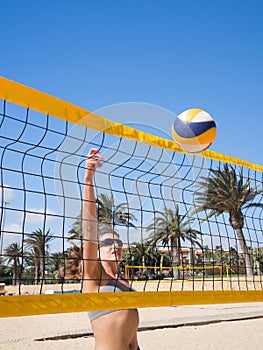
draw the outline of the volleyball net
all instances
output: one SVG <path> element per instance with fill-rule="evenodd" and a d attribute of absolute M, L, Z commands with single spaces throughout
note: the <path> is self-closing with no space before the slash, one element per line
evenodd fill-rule
<path fill-rule="evenodd" d="M 262 301 L 263 244 L 262 229 L 262 173 L 263 167 L 209 150 L 197 155 L 185 153 L 170 139 L 149 132 L 149 128 L 139 128 L 114 122 L 114 113 L 122 113 L 114 107 L 105 108 L 101 113 L 93 113 L 69 103 L 4 78 L 0 78 L 1 109 L 0 114 L 0 160 L 1 164 L 0 213 L 0 284 L 4 291 L 0 301 L 0 317 L 37 314 L 125 308 L 254 301 Z M 82 283 L 82 243 L 81 214 L 86 156 L 90 148 L 98 148 L 105 159 L 102 169 L 97 169 L 95 176 L 95 190 L 99 225 L 111 225 L 118 232 L 123 243 L 123 259 L 120 265 L 119 278 L 128 278 L 136 293 L 81 293 Z M 156 114 L 165 112 L 157 108 Z M 113 117 L 108 119 L 100 114 Z"/>

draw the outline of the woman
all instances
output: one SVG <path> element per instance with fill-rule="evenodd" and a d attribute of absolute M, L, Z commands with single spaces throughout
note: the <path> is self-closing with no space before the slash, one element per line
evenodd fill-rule
<path fill-rule="evenodd" d="M 83 287 L 83 292 L 114 292 L 131 291 L 129 284 L 126 280 L 122 280 L 118 275 L 118 267 L 122 257 L 122 243 L 117 232 L 116 232 L 109 226 L 105 226 L 102 231 L 98 232 L 98 226 L 96 206 L 94 191 L 93 180 L 96 168 L 102 166 L 103 157 L 99 153 L 97 149 L 91 149 L 87 157 L 86 164 L 86 171 L 84 181 L 83 214 L 83 226 L 82 224 L 84 242 L 83 243 L 83 256 L 84 260 L 83 267 L 84 278 Z M 107 310 L 90 312 L 89 315 L 95 339 L 95 350 L 138 350 L 137 335 L 139 320 L 137 309 L 128 309 L 126 310 Z"/>

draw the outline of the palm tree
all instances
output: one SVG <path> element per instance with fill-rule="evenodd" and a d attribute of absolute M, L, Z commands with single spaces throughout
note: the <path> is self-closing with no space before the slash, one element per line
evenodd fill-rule
<path fill-rule="evenodd" d="M 165 207 L 163 212 L 159 212 L 157 216 L 154 218 L 154 222 L 147 227 L 147 231 L 151 232 L 149 238 L 149 240 L 153 246 L 161 242 L 165 248 L 166 245 L 170 248 L 171 260 L 171 265 L 177 268 L 174 271 L 174 277 L 179 280 L 180 274 L 179 268 L 181 261 L 180 257 L 181 251 L 181 241 L 189 241 L 193 245 L 201 245 L 198 241 L 198 235 L 201 235 L 201 232 L 191 228 L 189 220 L 187 214 L 183 215 L 179 215 L 179 208 L 176 204 L 175 210 L 169 209 Z"/>
<path fill-rule="evenodd" d="M 3 259 L 9 264 L 9 263 L 13 263 L 13 271 L 12 284 L 15 285 L 17 284 L 21 273 L 21 269 L 20 262 L 19 258 L 21 257 L 21 253 L 22 249 L 21 248 L 18 244 L 17 242 L 12 242 L 4 251 L 6 256 L 7 257 Z"/>
<path fill-rule="evenodd" d="M 100 194 L 96 200 L 97 204 L 97 214 L 99 223 L 106 225 L 120 225 L 130 227 L 135 227 L 132 221 L 137 221 L 136 217 L 132 214 L 127 211 L 127 206 L 123 203 L 122 203 L 115 207 L 114 203 L 112 198 L 105 194 Z M 70 240 L 81 240 L 82 236 L 82 214 L 80 213 L 77 217 L 72 227 L 69 232 L 70 236 L 67 238 Z"/>
<path fill-rule="evenodd" d="M 13 272 L 13 267 L 9 266 L 4 264 L 5 259 L 1 257 L 0 258 L 0 274 L 1 282 L 5 282 L 10 280 L 10 276 L 12 276 Z"/>
<path fill-rule="evenodd" d="M 60 278 L 60 268 L 64 266 L 66 258 L 67 258 L 67 254 L 62 252 L 54 252 L 48 257 L 47 264 L 47 272 L 49 280 L 49 283 L 58 282 L 58 281 Z"/>
<path fill-rule="evenodd" d="M 72 227 L 69 231 L 70 236 L 67 238 L 70 240 L 80 240 L 82 237 L 82 214 L 80 213 L 77 217 L 75 221 L 72 226 Z"/>
<path fill-rule="evenodd" d="M 146 264 L 149 264 L 149 255 L 147 252 L 147 245 L 142 243 L 137 242 L 133 242 L 131 246 L 129 246 L 129 251 L 128 249 L 125 255 L 124 253 L 125 265 L 133 266 L 132 267 L 131 275 L 134 276 L 134 266 L 140 266 L 139 271 L 140 274 L 144 273 Z"/>
<path fill-rule="evenodd" d="M 62 252 L 54 252 L 56 253 L 52 253 L 50 257 L 48 262 L 51 269 L 51 270 L 56 271 L 58 271 L 59 270 L 61 266 L 63 266 L 66 256 L 66 254 Z"/>
<path fill-rule="evenodd" d="M 262 274 L 263 270 L 263 248 L 255 248 L 254 251 L 255 256 L 255 260 L 256 260 L 259 266 L 258 265 L 259 269 L 259 270 Z"/>
<path fill-rule="evenodd" d="M 26 265 L 32 267 L 34 267 L 34 280 L 35 284 L 37 284 L 39 280 L 39 275 L 40 275 L 39 271 L 40 269 L 40 265 L 39 261 L 40 261 L 39 257 L 39 253 L 36 247 L 32 247 L 30 251 L 28 252 L 27 253 L 25 257 Z"/>
<path fill-rule="evenodd" d="M 127 210 L 127 206 L 123 203 L 120 204 L 116 206 L 114 204 L 113 198 L 105 194 L 100 194 L 98 198 L 97 197 L 98 211 L 98 220 L 99 222 L 107 225 L 112 224 L 113 226 L 116 225 L 120 225 L 130 227 L 135 227 L 132 221 L 137 221 L 136 217 L 131 213 Z"/>
<path fill-rule="evenodd" d="M 129 252 L 129 260 L 133 259 L 134 263 L 138 266 L 145 266 L 146 261 L 146 246 L 143 244 L 138 242 L 134 242 L 130 247 Z"/>
<path fill-rule="evenodd" d="M 234 267 L 237 268 L 239 263 L 239 258 L 238 253 L 236 249 L 232 247 L 230 247 L 229 252 L 229 258 L 228 265 L 229 263 L 230 267 Z"/>
<path fill-rule="evenodd" d="M 213 251 L 207 246 L 209 245 L 207 245 L 202 248 L 202 252 L 203 258 L 202 256 L 203 262 L 203 264 L 206 265 L 210 265 L 212 263 L 213 265 Z"/>
<path fill-rule="evenodd" d="M 258 190 L 259 183 L 253 186 L 251 184 L 253 178 L 244 179 L 241 169 L 238 176 L 237 175 L 235 169 L 227 164 L 225 164 L 222 170 L 219 167 L 218 170 L 211 170 L 211 176 L 207 178 L 203 177 L 201 181 L 197 183 L 198 189 L 195 194 L 195 204 L 196 206 L 195 213 L 203 211 L 207 212 L 206 220 L 214 215 L 219 216 L 225 212 L 229 214 L 229 221 L 231 225 L 236 232 L 240 246 L 245 258 L 247 276 L 251 276 L 253 273 L 251 261 L 243 232 L 244 222 L 244 217 L 241 209 L 252 207 L 263 207 L 263 204 L 259 203 L 252 203 L 252 202 L 258 194 L 262 193 L 263 189 Z"/>
<path fill-rule="evenodd" d="M 45 263 L 47 255 L 47 250 L 49 246 L 49 243 L 55 238 L 53 237 L 52 237 L 50 229 L 48 231 L 44 231 L 41 229 L 37 229 L 39 230 L 34 231 L 25 241 L 28 247 L 34 248 L 33 249 L 36 254 L 36 264 L 39 264 L 39 272 L 41 281 L 45 282 Z"/>
<path fill-rule="evenodd" d="M 215 265 L 219 265 L 220 266 L 225 267 L 225 266 L 229 261 L 229 253 L 224 251 L 223 247 L 220 245 L 221 246 L 216 246 L 214 252 L 213 251 Z"/>

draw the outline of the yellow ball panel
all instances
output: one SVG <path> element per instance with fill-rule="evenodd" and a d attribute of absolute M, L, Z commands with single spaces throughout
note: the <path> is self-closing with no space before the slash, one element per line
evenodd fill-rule
<path fill-rule="evenodd" d="M 202 144 L 213 143 L 214 140 L 216 136 L 216 128 L 212 128 L 207 131 L 203 133 L 203 134 L 196 137 L 193 136 L 193 138 L 183 138 L 178 135 L 174 130 L 172 130 L 172 134 L 175 141 L 181 144 L 187 144 L 191 145 L 196 144 Z"/>
<path fill-rule="evenodd" d="M 191 110 L 186 111 L 186 115 L 185 117 L 186 117 L 185 121 L 187 122 L 191 122 L 195 117 L 198 113 L 202 112 L 202 110 L 197 108 L 192 108 L 194 109 L 189 109 Z"/>

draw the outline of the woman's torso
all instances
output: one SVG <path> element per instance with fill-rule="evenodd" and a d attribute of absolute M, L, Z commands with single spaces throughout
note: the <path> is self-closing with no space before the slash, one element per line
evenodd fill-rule
<path fill-rule="evenodd" d="M 104 349 L 105 345 L 105 342 L 107 342 L 108 349 L 137 350 L 137 331 L 139 323 L 138 309 L 124 309 L 122 310 L 102 310 L 89 312 L 89 316 L 96 341 L 96 350 Z M 125 280 L 115 280 L 111 278 L 103 285 L 99 287 L 99 292 L 123 292 L 134 291 Z"/>
<path fill-rule="evenodd" d="M 105 349 L 105 344 L 107 344 L 107 349 L 111 350 L 137 350 L 138 345 L 137 342 L 137 331 L 139 323 L 139 318 L 137 309 L 124 309 L 109 313 L 92 321 L 91 323 L 96 343 L 96 350 Z"/>

